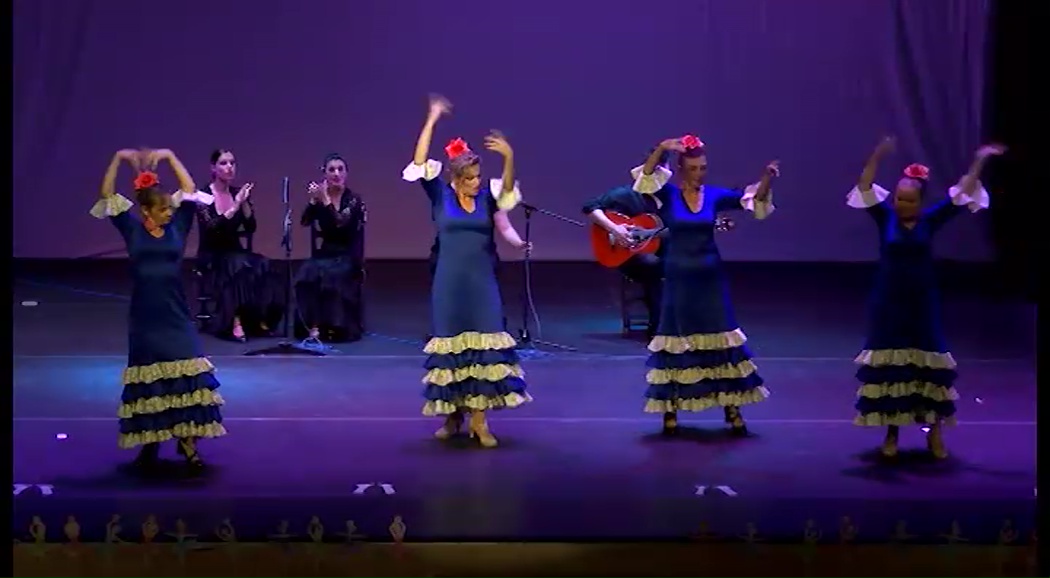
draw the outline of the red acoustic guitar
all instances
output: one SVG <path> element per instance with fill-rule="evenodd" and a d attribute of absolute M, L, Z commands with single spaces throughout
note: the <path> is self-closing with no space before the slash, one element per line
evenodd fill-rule
<path fill-rule="evenodd" d="M 636 254 L 651 254 L 658 251 L 661 241 L 658 235 L 666 228 L 660 218 L 652 214 L 643 214 L 632 218 L 613 211 L 603 211 L 606 217 L 615 224 L 628 226 L 631 230 L 631 243 L 626 245 L 619 243 L 608 231 L 596 224 L 591 225 L 591 240 L 593 252 L 598 263 L 606 267 L 617 268 Z M 728 231 L 736 225 L 729 218 L 718 216 L 714 225 L 717 231 Z"/>

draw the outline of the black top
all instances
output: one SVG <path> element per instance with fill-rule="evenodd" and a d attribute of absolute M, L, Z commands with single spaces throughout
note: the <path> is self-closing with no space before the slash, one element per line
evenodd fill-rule
<path fill-rule="evenodd" d="M 196 214 L 200 229 L 198 253 L 212 256 L 225 253 L 250 251 L 251 245 L 251 239 L 257 227 L 253 206 L 250 199 L 246 203 L 251 211 L 251 216 L 246 215 L 244 208 L 237 211 L 232 217 L 228 218 L 218 213 L 217 204 L 213 203 L 207 205 L 197 204 Z M 230 187 L 230 194 L 235 197 L 240 187 Z M 247 239 L 247 246 L 242 245 L 242 237 Z"/>
<path fill-rule="evenodd" d="M 349 189 L 345 187 L 339 203 L 338 211 L 333 204 L 309 203 L 302 214 L 301 225 L 309 227 L 317 226 L 317 235 L 321 240 L 321 247 L 312 249 L 311 256 L 321 258 L 350 257 L 357 263 L 363 262 L 364 246 L 364 230 L 367 219 L 367 211 L 363 200 Z"/>
<path fill-rule="evenodd" d="M 635 192 L 631 186 L 622 186 L 610 190 L 604 194 L 584 204 L 581 211 L 585 214 L 589 214 L 595 210 L 615 211 L 629 217 L 633 217 L 643 214 L 650 213 L 655 214 L 658 210 L 657 201 L 654 195 L 645 195 Z"/>

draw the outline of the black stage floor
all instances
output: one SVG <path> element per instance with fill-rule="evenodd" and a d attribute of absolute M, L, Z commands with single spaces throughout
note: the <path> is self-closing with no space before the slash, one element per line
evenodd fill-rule
<path fill-rule="evenodd" d="M 290 523 L 288 534 L 304 536 L 309 517 L 319 515 L 329 529 L 352 519 L 362 535 L 383 540 L 393 516 L 403 516 L 411 540 L 684 538 L 705 525 L 713 535 L 739 536 L 751 522 L 766 541 L 800 539 L 807 519 L 832 535 L 847 516 L 866 540 L 886 540 L 899 519 L 920 539 L 937 540 L 957 520 L 966 539 L 995 541 L 1004 518 L 1023 530 L 1033 527 L 1035 498 L 1035 307 L 1002 296 L 988 271 L 948 267 L 944 276 L 947 331 L 960 366 L 960 425 L 946 432 L 952 458 L 939 464 L 907 451 L 891 466 L 876 458 L 882 432 L 852 427 L 853 356 L 861 344 L 867 266 L 745 265 L 731 267 L 737 310 L 773 395 L 767 402 L 745 409 L 754 436 L 738 440 L 723 436 L 718 412 L 682 417 L 689 430 L 672 441 L 658 436 L 659 417 L 642 413 L 645 343 L 621 337 L 615 276 L 586 264 L 535 264 L 532 275 L 543 340 L 555 343 L 527 356 L 524 364 L 535 403 L 489 418 L 502 447 L 483 451 L 465 440 L 440 443 L 430 436 L 440 422 L 419 415 L 422 339 L 428 328 L 427 268 L 419 262 L 375 263 L 368 274 L 369 337 L 319 358 L 244 357 L 243 351 L 265 343 L 235 344 L 204 338 L 223 384 L 229 437 L 201 445 L 214 470 L 203 479 L 162 481 L 134 479 L 119 466 L 132 456 L 116 448 L 115 410 L 126 345 L 124 321 L 128 284 L 121 262 L 19 263 L 14 295 L 14 528 L 25 539 L 31 516 L 40 515 L 56 540 L 67 515 L 77 516 L 85 539 L 100 539 L 110 514 L 122 514 L 127 539 L 146 515 L 155 514 L 167 530 L 180 517 L 204 540 L 224 517 L 232 520 L 242 540 L 273 535 L 282 519 Z M 520 325 L 518 264 L 505 265 L 505 294 L 512 329 Z M 923 448 L 922 432 L 907 430 L 901 447 Z"/>

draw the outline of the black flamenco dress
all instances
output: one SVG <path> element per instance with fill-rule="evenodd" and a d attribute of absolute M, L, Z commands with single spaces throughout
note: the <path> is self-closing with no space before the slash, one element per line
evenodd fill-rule
<path fill-rule="evenodd" d="M 681 189 L 670 183 L 671 172 L 659 167 L 652 175 L 645 175 L 638 169 L 631 171 L 636 180 L 634 190 L 643 194 L 654 194 L 661 202 L 658 214 L 667 228 L 664 255 L 664 282 L 658 326 L 649 346 L 645 412 L 655 413 L 696 412 L 715 407 L 736 407 L 764 400 L 769 394 L 758 372 L 745 336 L 735 317 L 723 264 L 715 239 L 715 224 L 719 213 L 737 210 L 749 210 L 763 219 L 773 211 L 771 200 L 755 200 L 756 184 L 738 191 L 705 186 L 701 189 L 699 209 L 694 212 L 685 201 Z"/>
<path fill-rule="evenodd" d="M 300 224 L 311 229 L 311 256 L 298 270 L 294 286 L 296 302 L 301 322 L 307 328 L 318 328 L 328 341 L 359 341 L 365 332 L 362 295 L 364 278 L 364 251 L 367 210 L 363 200 L 348 189 L 344 189 L 337 208 L 334 204 L 309 203 L 303 212 Z"/>
<path fill-rule="evenodd" d="M 943 333 L 939 294 L 934 266 L 932 243 L 935 234 L 953 218 L 968 211 L 975 212 L 989 206 L 987 191 L 980 187 L 969 197 L 957 186 L 951 188 L 948 196 L 923 212 L 911 229 L 901 223 L 887 200 L 891 193 L 876 184 L 869 191 L 862 191 L 855 187 L 847 197 L 847 205 L 867 211 L 876 223 L 879 235 L 879 267 L 869 307 L 868 331 L 864 347 L 855 360 L 859 367 L 855 376 L 861 384 L 857 392 L 855 425 L 864 426 L 887 426 L 951 424 L 955 421 L 957 393 L 954 387 L 956 365 Z"/>
<path fill-rule="evenodd" d="M 272 328 L 280 322 L 284 303 L 284 281 L 272 270 L 270 260 L 251 250 L 251 240 L 258 224 L 249 199 L 250 216 L 240 209 L 230 217 L 220 215 L 214 204 L 197 206 L 200 239 L 197 259 L 202 278 L 202 288 L 213 301 L 211 314 L 202 327 L 205 332 L 217 335 L 229 335 L 233 327 L 234 318 L 239 318 L 246 332 L 250 334 L 265 327 Z M 230 194 L 237 195 L 237 189 L 231 187 Z"/>
<path fill-rule="evenodd" d="M 531 400 L 515 348 L 517 343 L 504 329 L 503 305 L 495 273 L 494 215 L 499 210 L 509 210 L 521 199 L 517 188 L 501 205 L 491 191 L 502 191 L 502 180 L 494 179 L 477 193 L 475 210 L 469 213 L 461 207 L 451 186 L 440 178 L 442 164 L 430 159 L 423 165 L 409 164 L 403 171 L 403 179 L 410 182 L 420 181 L 431 207 L 440 245 L 433 277 L 431 298 L 433 335 L 423 349 L 428 355 L 425 363 L 423 415 L 450 415 L 460 411 L 482 411 L 517 407 Z"/>
<path fill-rule="evenodd" d="M 214 366 L 202 353 L 193 319 L 188 306 L 180 273 L 185 245 L 195 214 L 194 202 L 210 202 L 210 196 L 203 193 L 175 193 L 174 200 L 178 205 L 171 222 L 165 226 L 161 237 L 154 237 L 130 211 L 133 203 L 117 194 L 99 200 L 90 212 L 97 218 L 109 218 L 124 239 L 130 260 L 133 287 L 128 321 L 129 335 L 128 364 L 123 373 L 122 403 L 118 410 L 120 448 L 128 448 L 180 438 L 212 438 L 225 435 L 220 407 L 224 402 L 216 390 L 220 385 L 214 374 Z"/>

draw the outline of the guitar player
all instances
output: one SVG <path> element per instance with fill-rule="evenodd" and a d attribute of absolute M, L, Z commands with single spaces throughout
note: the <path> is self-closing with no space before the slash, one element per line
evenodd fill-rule
<path fill-rule="evenodd" d="M 629 217 L 657 213 L 660 207 L 660 201 L 653 195 L 643 195 L 634 191 L 630 184 L 613 189 L 583 205 L 582 210 L 592 222 L 606 230 L 620 243 L 627 245 L 631 242 L 629 227 L 613 223 L 602 211 L 614 211 Z M 655 332 L 659 317 L 663 278 L 663 244 L 655 254 L 637 253 L 617 268 L 621 274 L 642 286 L 645 303 L 648 315 L 647 332 L 647 339 L 651 339 Z M 660 166 L 668 167 L 669 162 L 669 153 L 665 151 L 660 159 Z"/>

